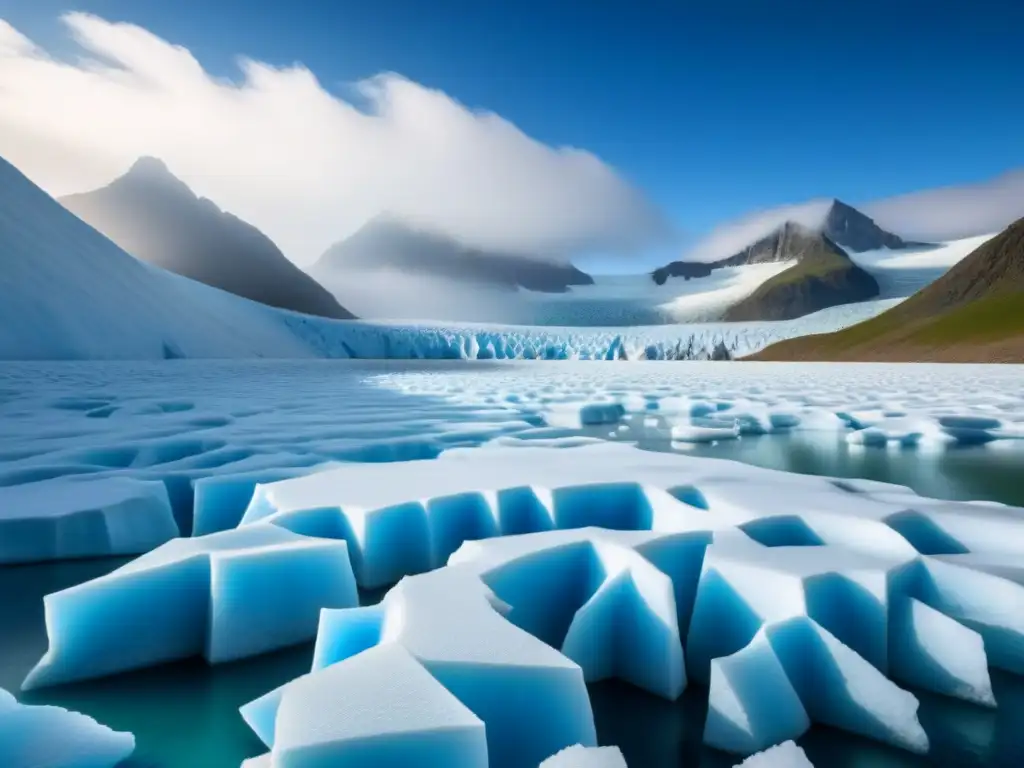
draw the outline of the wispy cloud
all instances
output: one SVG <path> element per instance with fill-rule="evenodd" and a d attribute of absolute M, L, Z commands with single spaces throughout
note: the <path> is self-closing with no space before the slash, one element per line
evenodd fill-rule
<path fill-rule="evenodd" d="M 669 230 L 659 212 L 641 194 L 595 156 L 579 149 L 546 146 L 494 113 L 471 110 L 448 96 L 390 73 L 356 84 L 365 105 L 362 109 L 329 91 L 303 66 L 279 68 L 247 59 L 240 60 L 241 82 L 233 83 L 212 77 L 188 51 L 132 24 L 112 23 L 91 15 L 71 12 L 61 19 L 88 56 L 72 62 L 51 58 L 5 22 L 0 26 L 0 153 L 55 196 L 101 186 L 127 169 L 139 155 L 158 156 L 197 192 L 261 228 L 301 265 L 313 261 L 325 248 L 379 212 L 400 216 L 417 226 L 449 234 L 475 247 L 524 252 L 568 253 L 589 249 L 625 252 L 664 237 Z"/>
<path fill-rule="evenodd" d="M 930 189 L 856 205 L 859 210 L 873 219 L 879 226 L 908 240 L 928 242 L 942 242 L 998 232 L 1024 215 L 1024 170 L 1016 170 L 979 183 Z M 730 256 L 769 234 L 788 220 L 812 229 L 823 227 L 832 199 L 823 199 L 759 211 L 719 226 L 684 252 L 683 258 L 690 261 L 712 261 Z"/>
<path fill-rule="evenodd" d="M 833 200 L 829 199 L 779 207 L 756 212 L 717 227 L 687 250 L 683 258 L 690 261 L 709 262 L 731 256 L 764 237 L 788 221 L 802 225 L 815 231 L 823 226 Z"/>
<path fill-rule="evenodd" d="M 872 202 L 861 206 L 861 210 L 873 218 L 879 226 L 910 239 L 928 241 L 941 241 L 997 232 L 1024 215 L 1024 170 L 1015 170 L 979 183 L 931 189 Z"/>

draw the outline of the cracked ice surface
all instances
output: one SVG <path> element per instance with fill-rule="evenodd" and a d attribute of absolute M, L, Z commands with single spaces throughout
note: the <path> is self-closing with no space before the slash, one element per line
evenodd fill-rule
<path fill-rule="evenodd" d="M 379 385 L 412 394 L 440 396 L 460 405 L 499 406 L 512 404 L 524 412 L 538 414 L 554 427 L 618 423 L 623 416 L 647 417 L 649 427 L 684 442 L 700 442 L 799 429 L 845 431 L 849 443 L 864 445 L 938 446 L 1024 439 L 1024 366 L 742 363 L 738 364 L 692 363 L 665 371 L 640 363 L 620 363 L 615 366 L 590 367 L 568 362 L 558 369 L 553 366 L 498 368 L 470 377 L 449 373 L 403 372 L 381 375 Z"/>
<path fill-rule="evenodd" d="M 312 679 L 339 662 L 359 664 L 365 647 L 400 643 L 444 686 L 486 723 L 491 765 L 526 765 L 571 744 L 593 745 L 592 721 L 578 714 L 586 699 L 585 682 L 615 677 L 672 700 L 692 678 L 711 685 L 706 742 L 745 755 L 800 736 L 812 722 L 827 724 L 917 752 L 927 752 L 929 741 L 917 718 L 918 702 L 900 681 L 993 707 L 988 664 L 1016 672 L 1024 658 L 1024 590 L 1018 584 L 923 555 L 914 543 L 936 546 L 949 520 L 964 517 L 980 529 L 978 513 L 1013 529 L 1000 543 L 985 535 L 956 539 L 958 547 L 1024 552 L 1024 523 L 1017 510 L 950 503 L 934 518 L 935 502 L 886 484 L 838 485 L 827 478 L 796 476 L 708 459 L 650 454 L 622 445 L 598 444 L 563 449 L 499 446 L 447 452 L 437 461 L 388 466 L 361 480 L 343 468 L 265 487 L 265 499 L 280 499 L 287 506 L 249 525 L 288 524 L 282 517 L 308 508 L 362 521 L 334 528 L 353 532 L 350 545 L 357 547 L 369 540 L 377 512 L 406 509 L 406 527 L 415 516 L 423 521 L 423 539 L 450 542 L 453 519 L 471 536 L 540 532 L 465 542 L 440 569 L 404 578 L 375 608 L 323 612 Z M 291 683 L 244 708 L 245 718 L 273 751 L 276 741 L 276 707 Z M 522 732 L 516 710 L 503 702 L 535 701 L 543 726 Z M 436 566 L 425 548 L 409 573 Z M 361 560 L 366 568 L 376 555 L 364 545 Z M 495 526 L 481 534 L 481 518 Z"/>
<path fill-rule="evenodd" d="M 897 443 L 924 447 L 958 443 L 1007 444 L 1024 434 L 1024 371 L 1014 366 L 925 366 L 690 363 L 670 366 L 636 363 L 397 363 L 352 361 L 282 362 L 176 361 L 172 364 L 132 363 L 3 364 L 0 379 L 0 562 L 143 552 L 181 532 L 209 533 L 234 527 L 242 518 L 256 485 L 301 475 L 334 462 L 376 462 L 432 458 L 448 447 L 473 445 L 502 436 L 529 437 L 534 444 L 601 426 L 625 440 L 641 435 L 670 437 L 678 443 L 721 440 L 766 432 L 830 429 L 866 446 Z M 160 481 L 166 488 L 173 524 L 158 489 L 124 481 Z M 1013 562 L 985 566 L 1006 572 Z"/>
<path fill-rule="evenodd" d="M 15 490 L 76 473 L 89 482 L 117 478 L 162 481 L 176 514 L 191 502 L 190 482 L 199 479 L 196 504 L 207 531 L 231 528 L 242 519 L 254 487 L 264 482 L 247 524 L 225 535 L 173 542 L 108 580 L 83 584 L 79 601 L 54 595 L 47 666 L 77 678 L 109 673 L 108 659 L 130 658 L 135 666 L 158 662 L 95 631 L 85 633 L 75 614 L 100 616 L 132 581 L 168 577 L 164 603 L 188 618 L 148 645 L 185 655 L 223 649 L 237 656 L 260 652 L 250 641 L 268 627 L 290 628 L 273 643 L 296 642 L 314 632 L 316 608 L 332 602 L 316 596 L 291 620 L 285 604 L 229 615 L 219 631 L 198 606 L 259 587 L 265 565 L 276 562 L 327 592 L 351 581 L 341 551 L 359 574 L 412 574 L 442 565 L 467 537 L 541 533 L 462 547 L 466 562 L 405 579 L 379 607 L 324 612 L 317 645 L 317 671 L 385 643 L 398 643 L 498 738 L 520 741 L 504 730 L 500 697 L 488 697 L 467 684 L 483 651 L 474 625 L 459 634 L 418 606 L 456 597 L 519 631 L 518 671 L 540 666 L 524 683 L 557 714 L 531 744 L 538 762 L 564 746 L 587 743 L 589 706 L 578 694 L 583 681 L 614 675 L 670 698 L 689 680 L 708 681 L 714 721 L 705 738 L 741 754 L 799 734 L 809 721 L 826 723 L 919 750 L 914 698 L 897 685 L 911 685 L 992 707 L 988 665 L 1022 673 L 1021 534 L 1017 510 L 995 505 L 941 502 L 880 483 L 787 475 L 721 461 L 648 453 L 576 437 L 564 439 L 575 423 L 610 427 L 640 410 L 692 421 L 694 405 L 713 417 L 742 401 L 764 407 L 771 430 L 821 425 L 850 430 L 913 408 L 961 441 L 1009 437 L 1020 425 L 1020 369 L 994 367 L 681 365 L 539 363 L 431 369 L 430 377 L 363 364 L 269 367 L 179 363 L 159 369 L 78 366 L 41 376 L 46 367 L 8 367 L 0 384 L 0 485 Z M 307 482 L 273 483 L 345 459 L 372 463 L 353 466 L 393 496 L 368 494 L 358 482 L 310 495 L 321 507 L 278 510 L 266 499 Z M 213 582 L 211 540 L 237 543 L 234 582 Z M 271 740 L 278 706 L 273 696 L 247 709 L 253 728 Z M 497 444 L 428 461 L 374 466 L 375 461 L 425 458 L 497 437 Z M 764 679 L 782 702 L 767 713 L 753 694 Z M 727 622 L 724 637 L 701 636 L 700 628 L 717 610 Z M 463 483 L 428 479 L 443 463 L 462 468 Z M 802 661 L 830 686 L 826 697 L 800 677 Z M 545 530 L 592 526 L 644 529 L 637 533 Z M 537 635 L 550 641 L 542 665 L 529 655 Z M 852 669 L 867 689 L 837 686 Z M 537 427 L 540 418 L 563 418 L 568 427 Z M 347 749 L 342 731 L 332 736 L 331 749 Z M 624 614 L 631 633 L 610 632 Z M 249 535 L 266 536 L 265 542 L 242 546 Z M 499 663 L 493 690 L 505 690 Z M 240 397 L 235 375 L 252 389 Z M 545 683 L 563 698 L 542 697 Z M 493 564 L 477 574 L 475 557 Z M 604 460 L 598 450 L 627 450 Z M 553 573 L 565 589 L 548 588 Z"/>
<path fill-rule="evenodd" d="M 762 469 L 725 461 L 646 452 L 621 444 L 599 443 L 566 448 L 497 445 L 448 451 L 435 460 L 374 465 L 350 465 L 261 487 L 252 507 L 261 513 L 232 533 L 250 535 L 291 527 L 314 543 L 346 538 L 357 578 L 369 583 L 402 578 L 378 606 L 322 611 L 313 672 L 245 706 L 243 716 L 274 754 L 307 748 L 301 711 L 331 709 L 321 698 L 346 689 L 346 705 L 388 712 L 376 698 L 391 689 L 369 683 L 354 687 L 330 681 L 338 674 L 372 681 L 392 668 L 367 650 L 400 647 L 429 674 L 414 673 L 425 703 L 449 693 L 484 724 L 490 766 L 534 765 L 568 745 L 594 746 L 595 733 L 585 683 L 614 676 L 667 699 L 677 698 L 691 679 L 710 685 L 706 742 L 743 755 L 801 735 L 811 723 L 823 723 L 921 753 L 929 742 L 917 718 L 917 700 L 900 682 L 993 707 L 988 666 L 1024 671 L 1024 588 L 1015 582 L 931 556 L 945 550 L 1024 554 L 1024 525 L 1018 509 L 926 500 L 904 488 L 878 483 L 853 484 Z M 339 759 L 366 744 L 339 724 L 324 749 Z M 430 748 L 446 754 L 480 754 L 456 730 Z M 47 623 L 75 616 L 75 596 L 57 592 Z M 49 664 L 76 650 L 76 633 L 70 631 Z M 432 711 L 402 712 L 401 722 L 428 721 Z M 522 730 L 521 701 L 535 714 L 529 732 Z M 381 733 L 390 733 L 396 722 L 382 714 Z M 93 645 L 92 657 L 111 658 L 113 653 Z M 381 737 L 380 748 L 390 755 L 395 741 Z M 414 755 L 419 735 L 401 743 Z M 87 656 L 78 654 L 79 672 L 88 672 Z M 1002 528 L 998 537 L 985 533 L 990 524 Z M 323 565 L 306 569 L 312 579 Z"/>

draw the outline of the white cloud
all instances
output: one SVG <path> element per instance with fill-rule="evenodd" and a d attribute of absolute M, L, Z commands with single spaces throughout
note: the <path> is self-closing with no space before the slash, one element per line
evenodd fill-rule
<path fill-rule="evenodd" d="M 390 73 L 357 84 L 368 105 L 363 110 L 325 90 L 311 72 L 299 65 L 282 69 L 246 59 L 239 62 L 243 77 L 237 84 L 211 77 L 188 51 L 131 24 L 111 23 L 92 15 L 71 12 L 61 19 L 89 56 L 69 63 L 49 57 L 3 21 L 0 26 L 0 153 L 55 196 L 105 185 L 143 154 L 159 157 L 198 193 L 264 230 L 295 262 L 306 264 L 373 215 L 388 211 L 422 227 L 452 235 L 475 247 L 527 252 L 566 253 L 590 250 L 628 251 L 662 238 L 669 230 L 659 213 L 633 188 L 593 155 L 573 148 L 553 148 L 537 142 L 494 113 L 472 111 L 445 95 Z"/>
<path fill-rule="evenodd" d="M 1015 170 L 979 183 L 930 189 L 864 204 L 860 209 L 873 218 L 879 226 L 909 239 L 927 241 L 943 241 L 998 232 L 1024 215 L 1024 170 Z"/>
<path fill-rule="evenodd" d="M 998 232 L 1024 215 L 1024 170 L 1008 172 L 985 182 L 925 190 L 853 206 L 876 221 L 878 226 L 907 240 L 930 242 L 942 242 Z M 719 226 L 683 254 L 684 260 L 706 262 L 728 257 L 769 234 L 786 221 L 792 221 L 814 230 L 823 227 L 832 199 L 824 199 L 759 211 Z"/>
<path fill-rule="evenodd" d="M 695 244 L 683 257 L 686 261 L 709 262 L 729 257 L 770 234 L 788 220 L 813 230 L 818 230 L 824 225 L 832 200 L 815 200 L 806 203 L 784 206 L 756 212 L 719 226 Z"/>

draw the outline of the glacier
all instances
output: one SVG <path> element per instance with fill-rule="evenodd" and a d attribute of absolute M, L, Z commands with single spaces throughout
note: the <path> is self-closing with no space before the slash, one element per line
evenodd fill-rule
<path fill-rule="evenodd" d="M 408 760 L 407 748 L 448 755 L 455 765 L 533 766 L 571 745 L 597 746 L 586 683 L 615 677 L 670 701 L 693 682 L 709 686 L 705 743 L 743 757 L 801 736 L 813 722 L 828 725 L 917 752 L 927 752 L 930 742 L 917 716 L 918 701 L 899 681 L 984 706 L 995 706 L 987 667 L 1024 671 L 1024 586 L 939 555 L 1020 553 L 1024 520 L 1016 508 L 926 499 L 901 486 L 789 474 L 720 460 L 647 452 L 625 444 L 550 440 L 541 447 L 507 436 L 477 448 L 449 448 L 436 459 L 336 466 L 259 486 L 237 529 L 173 541 L 108 576 L 46 597 L 50 651 L 25 684 L 31 686 L 100 675 L 161 660 L 144 658 L 132 641 L 98 632 L 84 608 L 134 627 L 150 609 L 121 598 L 161 565 L 188 568 L 186 553 L 205 553 L 213 569 L 220 541 L 230 559 L 234 540 L 252 566 L 237 571 L 238 588 L 274 595 L 274 559 L 282 549 L 294 554 L 277 573 L 303 573 L 309 600 L 295 607 L 293 595 L 226 618 L 208 627 L 195 617 L 155 625 L 144 647 L 160 649 L 163 659 L 206 650 L 209 662 L 259 653 L 277 644 L 252 641 L 269 627 L 288 626 L 288 643 L 317 635 L 312 671 L 244 706 L 241 715 L 270 750 L 274 764 L 288 765 L 320 743 L 326 756 L 380 747 L 381 760 Z M 311 726 L 306 718 L 359 702 L 347 680 L 358 680 L 366 711 L 386 710 L 373 699 L 409 685 L 418 691 L 400 719 L 416 731 L 386 744 L 396 724 L 381 721 L 375 739 L 346 730 L 352 719 Z M 186 614 L 197 589 L 188 578 L 167 579 L 162 603 Z M 355 587 L 396 583 L 377 606 L 356 607 Z M 521 727 L 522 701 L 537 717 L 527 733 Z M 339 688 L 351 692 L 342 705 L 329 703 Z M 333 606 L 313 586 L 339 596 Z"/>
<path fill-rule="evenodd" d="M 130 756 L 135 750 L 135 740 L 132 734 L 114 731 L 85 715 L 54 706 L 30 706 L 19 704 L 9 692 L 0 688 L 0 764 L 7 768 L 112 768 Z"/>
<path fill-rule="evenodd" d="M 624 328 L 493 325 L 468 323 L 335 321 L 263 306 L 138 261 L 68 211 L 0 157 L 0 243 L 5 281 L 0 286 L 0 360 L 37 360 L 226 358 L 525 359 L 708 359 L 720 344 L 736 356 L 752 353 L 773 342 L 808 333 L 837 330 L 877 314 L 893 301 L 836 307 L 793 321 L 774 323 L 652 325 Z"/>

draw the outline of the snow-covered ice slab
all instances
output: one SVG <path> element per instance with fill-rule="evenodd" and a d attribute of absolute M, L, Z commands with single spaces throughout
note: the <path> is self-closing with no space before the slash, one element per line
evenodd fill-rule
<path fill-rule="evenodd" d="M 786 741 L 749 757 L 735 768 L 814 768 L 802 749 L 792 741 Z"/>
<path fill-rule="evenodd" d="M 492 765 L 527 765 L 572 744 L 593 745 L 593 724 L 583 683 L 615 676 L 668 699 L 678 697 L 690 676 L 711 683 L 706 741 L 721 749 L 745 755 L 801 735 L 812 723 L 824 723 L 920 753 L 929 742 L 917 718 L 918 701 L 893 678 L 991 707 L 988 662 L 1013 670 L 1024 661 L 1023 588 L 1017 583 L 924 555 L 916 545 L 934 549 L 953 540 L 958 549 L 1018 549 L 1024 527 L 1019 509 L 931 501 L 896 486 L 788 474 L 717 460 L 645 452 L 625 445 L 603 443 L 569 447 L 513 447 L 500 444 L 449 451 L 435 461 L 382 465 L 362 476 L 346 467 L 263 487 L 255 518 L 239 530 L 315 521 L 321 535 L 352 536 L 365 575 L 410 573 L 438 566 L 437 541 L 454 550 L 444 567 L 402 579 L 376 607 L 323 611 L 311 679 L 340 662 L 358 665 L 367 648 L 398 642 L 485 724 Z M 288 684 L 243 707 L 243 715 L 260 737 L 273 748 L 279 705 L 293 684 Z M 961 530 L 955 520 L 972 520 L 980 510 L 1002 526 L 1002 540 Z M 381 553 L 366 545 L 377 514 L 404 514 L 376 532 Z M 526 733 L 518 713 L 526 700 L 534 716 Z M 390 540 L 410 561 L 382 548 Z M 418 538 L 407 536 L 413 520 L 420 523 Z"/>
<path fill-rule="evenodd" d="M 275 736 L 268 763 L 276 768 L 328 768 L 346 765 L 391 768 L 415 765 L 456 766 L 460 768 L 488 768 L 488 748 L 483 723 L 399 644 L 387 643 L 366 651 L 357 658 L 340 662 L 315 675 L 301 677 L 283 691 L 275 713 L 274 732 Z"/>
<path fill-rule="evenodd" d="M 308 640 L 315 632 L 321 607 L 357 606 L 358 598 L 344 541 L 308 538 L 274 526 L 254 526 L 192 539 L 175 539 L 107 575 L 44 597 L 49 650 L 24 681 L 23 690 L 96 677 L 201 654 L 212 664 L 253 655 Z"/>
<path fill-rule="evenodd" d="M 101 556 L 138 554 L 146 552 L 178 535 L 178 528 L 173 515 L 166 488 L 162 483 L 121 477 L 102 480 L 86 480 L 70 477 L 0 488 L 0 564 Z"/>
<path fill-rule="evenodd" d="M 85 715 L 54 706 L 27 706 L 18 703 L 10 693 L 0 688 L 0 764 L 5 768 L 112 768 L 130 756 L 136 747 L 133 734 L 114 731 Z"/>
<path fill-rule="evenodd" d="M 580 745 L 573 745 L 562 750 L 541 763 L 540 768 L 627 768 L 626 762 L 620 750 L 616 747 L 593 747 L 587 748 Z"/>
<path fill-rule="evenodd" d="M 449 449 L 436 460 L 370 465 L 348 464 L 296 478 L 258 486 L 241 524 L 273 523 L 307 535 L 343 538 L 348 542 L 358 582 L 365 587 L 387 585 L 403 576 L 440 567 L 463 541 L 504 535 L 591 526 L 633 530 L 686 530 L 706 526 L 742 526 L 753 539 L 770 544 L 839 543 L 856 552 L 897 557 L 977 551 L 1024 553 L 1020 519 L 1014 510 L 924 499 L 901 487 L 800 476 L 723 461 L 637 450 L 622 444 L 596 443 L 558 449 L 504 440 L 475 449 Z"/>

